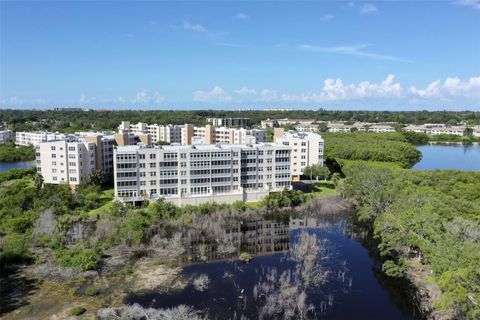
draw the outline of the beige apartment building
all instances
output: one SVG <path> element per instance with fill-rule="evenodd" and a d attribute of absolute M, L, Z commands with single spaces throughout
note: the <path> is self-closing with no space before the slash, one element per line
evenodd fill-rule
<path fill-rule="evenodd" d="M 206 144 L 202 145 L 147 146 L 143 145 L 117 147 L 114 152 L 114 166 L 115 196 L 118 201 L 132 203 L 163 198 L 178 205 L 197 204 L 208 202 L 231 203 L 235 201 L 258 201 L 271 192 L 280 191 L 290 184 L 290 159 L 291 147 L 277 144 L 258 144 L 254 145 L 236 144 Z"/>
<path fill-rule="evenodd" d="M 186 145 L 197 143 L 206 144 L 213 144 L 223 142 L 234 144 L 243 144 L 260 143 L 266 141 L 266 134 L 265 130 L 253 129 L 218 127 L 211 125 L 207 125 L 203 127 L 195 127 L 191 124 L 177 125 L 161 125 L 155 124 L 151 125 L 144 123 L 131 124 L 127 121 L 124 121 L 118 126 L 119 132 L 139 132 L 148 133 L 151 137 L 153 143 L 165 142 Z"/>
<path fill-rule="evenodd" d="M 283 129 L 278 129 L 278 127 L 274 133 L 275 142 L 291 148 L 291 157 L 290 164 L 292 181 L 298 181 L 303 174 L 305 167 L 315 165 L 323 166 L 324 140 L 320 135 L 309 132 L 300 133 L 291 131 L 282 133 Z"/>

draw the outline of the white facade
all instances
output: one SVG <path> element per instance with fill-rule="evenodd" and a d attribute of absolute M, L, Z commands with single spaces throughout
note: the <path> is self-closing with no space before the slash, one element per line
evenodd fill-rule
<path fill-rule="evenodd" d="M 315 165 L 323 166 L 324 140 L 320 135 L 313 133 L 308 133 L 286 132 L 280 137 L 276 138 L 276 143 L 291 147 L 292 148 L 291 157 L 291 175 L 294 177 L 298 177 L 303 174 L 305 167 Z"/>
<path fill-rule="evenodd" d="M 144 123 L 131 124 L 127 121 L 123 121 L 118 128 L 120 132 L 139 132 L 151 134 L 153 144 L 161 141 L 169 143 L 176 143 L 184 145 L 192 144 L 192 137 L 197 141 L 201 138 L 205 138 L 199 140 L 213 143 L 227 142 L 233 144 L 248 144 L 265 142 L 266 138 L 266 134 L 265 130 L 221 127 L 213 127 L 209 130 L 205 127 L 193 127 L 190 135 L 188 125 L 161 125 L 155 124 L 151 125 Z"/>
<path fill-rule="evenodd" d="M 304 125 L 300 124 L 300 125 L 295 126 L 295 130 L 299 132 L 310 132 L 315 133 L 319 131 L 319 126 L 318 124 L 314 124 Z"/>
<path fill-rule="evenodd" d="M 88 175 L 92 173 L 96 167 L 96 151 L 95 144 L 77 139 L 66 139 L 41 143 L 37 145 L 36 162 L 38 172 L 42 174 L 45 183 L 58 184 L 64 183 L 71 185 L 76 185 L 88 182 Z"/>
<path fill-rule="evenodd" d="M 59 133 L 54 133 L 43 131 L 37 131 L 35 132 L 16 132 L 16 139 L 15 144 L 21 146 L 26 146 L 31 145 L 36 146 L 43 142 L 59 140 L 64 140 L 67 135 Z"/>
<path fill-rule="evenodd" d="M 1 130 L 0 133 L 0 144 L 3 143 L 11 142 L 13 138 L 13 132 L 10 130 Z"/>
<path fill-rule="evenodd" d="M 207 118 L 206 120 L 207 124 L 208 124 L 219 127 L 250 127 L 252 121 L 248 118 Z"/>
<path fill-rule="evenodd" d="M 368 129 L 369 132 L 383 133 L 390 132 L 395 132 L 395 128 L 393 126 L 389 125 L 371 125 Z"/>
<path fill-rule="evenodd" d="M 290 157 L 291 147 L 275 144 L 237 145 L 217 144 L 215 145 L 164 146 L 149 147 L 139 145 L 135 146 L 118 147 L 114 152 L 115 171 L 114 175 L 115 185 L 115 195 L 118 200 L 127 202 L 149 200 L 161 197 L 180 205 L 201 199 L 208 201 L 226 202 L 256 200 L 272 191 L 279 191 L 290 184 Z"/>

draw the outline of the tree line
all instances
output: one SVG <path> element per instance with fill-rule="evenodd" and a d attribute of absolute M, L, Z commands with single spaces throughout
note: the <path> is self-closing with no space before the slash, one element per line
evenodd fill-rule
<path fill-rule="evenodd" d="M 454 124 L 460 122 L 466 122 L 470 124 L 480 124 L 480 112 L 476 111 L 402 111 L 398 112 L 388 111 L 340 111 L 320 109 L 314 110 L 271 111 L 251 110 L 232 111 L 220 110 L 202 110 L 192 111 L 170 110 L 137 111 L 133 110 L 91 111 L 76 112 L 66 111 L 22 110 L 2 109 L 0 113 L 0 123 L 4 122 L 15 131 L 44 130 L 67 132 L 72 132 L 82 130 L 114 130 L 123 121 L 165 124 L 180 124 L 189 123 L 197 125 L 204 125 L 207 117 L 246 117 L 251 119 L 253 125 L 260 125 L 261 120 L 289 118 L 294 119 L 311 119 L 316 121 L 383 122 L 396 122 L 406 124 L 443 123 Z"/>
<path fill-rule="evenodd" d="M 387 275 L 412 279 L 419 279 L 422 286 L 439 290 L 431 295 L 436 297 L 433 307 L 443 312 L 453 319 L 479 319 L 480 312 L 480 172 L 448 171 L 415 171 L 377 167 L 356 163 L 344 168 L 345 178 L 343 186 L 343 195 L 355 203 L 359 220 L 371 228 L 379 242 L 378 248 L 386 260 L 383 264 L 383 270 Z"/>

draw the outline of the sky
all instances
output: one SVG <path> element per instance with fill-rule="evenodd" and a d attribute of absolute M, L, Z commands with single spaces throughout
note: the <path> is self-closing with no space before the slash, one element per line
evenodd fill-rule
<path fill-rule="evenodd" d="M 184 1 L 82 1 L 0 1 L 0 108 L 47 108 L 59 106 L 120 109 L 253 109 L 276 108 L 304 109 L 431 110 L 480 110 L 480 0 L 428 1 Z"/>

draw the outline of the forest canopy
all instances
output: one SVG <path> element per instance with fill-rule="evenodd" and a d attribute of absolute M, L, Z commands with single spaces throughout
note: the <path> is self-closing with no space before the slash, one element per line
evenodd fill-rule
<path fill-rule="evenodd" d="M 374 167 L 364 163 L 354 164 L 345 167 L 344 196 L 356 203 L 358 219 L 373 227 L 375 236 L 380 242 L 379 247 L 380 253 L 387 259 L 382 268 L 389 276 L 403 276 L 407 275 L 411 278 L 419 277 L 424 284 L 434 284 L 441 292 L 433 307 L 448 313 L 452 319 L 478 319 L 480 315 L 478 304 L 480 300 L 480 172 L 469 172 L 448 170 L 420 171 Z M 419 270 L 432 270 L 424 275 Z"/>

